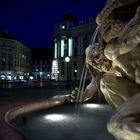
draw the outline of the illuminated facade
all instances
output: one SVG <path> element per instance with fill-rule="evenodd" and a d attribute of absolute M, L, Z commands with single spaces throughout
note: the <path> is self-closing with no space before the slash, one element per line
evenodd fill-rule
<path fill-rule="evenodd" d="M 12 37 L 8 34 L 4 32 L 0 32 L 0 79 L 3 80 L 9 80 L 24 79 L 28 77 L 29 73 L 31 73 L 31 66 L 32 62 L 31 56 L 32 54 L 30 49 L 25 45 L 23 43 Z"/>
<path fill-rule="evenodd" d="M 33 62 L 33 69 L 32 73 L 35 79 L 41 79 L 45 80 L 50 79 L 51 73 L 51 68 L 50 64 L 51 66 L 51 61 L 46 59 L 34 59 Z"/>
<path fill-rule="evenodd" d="M 72 81 L 76 80 L 80 80 L 83 67 L 85 60 L 85 50 L 86 48 L 89 44 L 93 33 L 96 27 L 95 21 L 90 21 L 85 23 L 79 24 L 78 20 L 70 13 L 67 14 L 67 15 L 63 17 L 60 24 L 54 28 L 53 36 L 54 56 L 54 61 L 53 59 L 55 65 L 51 65 L 53 70 L 55 66 L 56 67 L 58 68 L 54 70 L 56 71 L 52 71 L 53 79 L 59 80 L 62 81 L 66 81 L 67 77 L 66 75 L 67 71 L 67 65 L 66 67 L 65 57 L 68 56 L 70 57 L 70 61 L 68 64 L 68 72 L 69 80 L 73 80 Z"/>

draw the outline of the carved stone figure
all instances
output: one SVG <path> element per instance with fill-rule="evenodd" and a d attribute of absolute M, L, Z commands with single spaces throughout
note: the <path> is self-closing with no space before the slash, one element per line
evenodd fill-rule
<path fill-rule="evenodd" d="M 93 77 L 90 84 L 86 88 L 81 99 L 77 95 L 78 89 L 76 88 L 72 93 L 72 101 L 79 100 L 84 101 L 92 97 L 97 90 L 95 79 L 107 102 L 114 108 L 118 110 L 114 116 L 113 116 L 108 124 L 108 131 L 114 135 L 116 139 L 121 140 L 140 140 L 140 6 L 140 0 L 110 0 L 104 8 L 98 16 L 97 15 L 96 21 L 100 28 L 101 34 L 107 45 L 105 47 L 101 46 L 96 48 L 96 44 L 90 45 L 86 50 L 86 65 L 90 72 Z"/>

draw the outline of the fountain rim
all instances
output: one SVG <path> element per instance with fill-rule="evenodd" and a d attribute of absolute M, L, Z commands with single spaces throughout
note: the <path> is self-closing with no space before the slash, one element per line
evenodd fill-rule
<path fill-rule="evenodd" d="M 68 102 L 69 95 L 56 95 L 58 96 L 54 96 L 48 99 L 43 99 L 31 101 L 28 101 L 20 102 L 4 106 L 0 111 L 0 127 L 1 125 L 3 129 L 0 132 L 0 139 L 3 140 L 9 140 L 9 136 L 11 139 L 12 140 L 27 140 L 26 136 L 22 134 L 22 132 L 12 125 L 11 122 L 18 117 L 23 116 L 27 114 L 51 108 L 65 103 Z"/>

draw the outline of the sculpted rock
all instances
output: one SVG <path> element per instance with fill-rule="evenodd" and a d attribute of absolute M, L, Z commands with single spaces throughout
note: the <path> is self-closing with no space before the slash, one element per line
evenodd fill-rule
<path fill-rule="evenodd" d="M 96 21 L 101 27 L 101 33 L 103 37 L 107 43 L 107 45 L 104 50 L 104 55 L 107 59 L 111 61 L 112 63 L 113 74 L 107 75 L 101 78 L 100 83 L 100 88 L 106 99 L 109 104 L 113 107 L 117 109 L 117 113 L 113 116 L 108 124 L 108 128 L 109 132 L 113 134 L 118 140 L 140 140 L 140 6 L 140 0 L 127 0 L 129 1 L 121 0 L 113 0 L 107 4 L 103 10 L 97 17 Z M 106 73 L 110 73 L 110 71 L 103 71 Z"/>
<path fill-rule="evenodd" d="M 100 90 L 103 94 L 106 100 L 113 108 L 117 109 L 117 113 L 113 116 L 108 124 L 108 128 L 109 132 L 113 134 L 118 140 L 140 140 L 140 6 L 140 0 L 111 0 L 104 8 L 98 16 L 97 15 L 96 21 L 100 28 L 101 34 L 107 45 L 105 46 L 94 44 L 89 46 L 86 50 L 86 64 L 92 76 L 91 82 L 86 88 L 82 98 L 80 101 L 83 101 L 92 97 L 97 90 L 97 86 L 94 85 L 99 84 Z M 73 96 L 78 92 L 73 91 Z M 78 100 L 78 97 L 75 98 Z"/>
<path fill-rule="evenodd" d="M 106 42 L 108 42 L 112 39 L 119 36 L 119 34 L 123 29 L 128 22 L 133 18 L 136 12 L 138 5 L 140 5 L 140 1 L 138 0 L 111 0 L 104 8 L 98 16 L 97 16 L 96 20 L 97 24 L 102 26 L 102 28 L 101 32 Z"/>

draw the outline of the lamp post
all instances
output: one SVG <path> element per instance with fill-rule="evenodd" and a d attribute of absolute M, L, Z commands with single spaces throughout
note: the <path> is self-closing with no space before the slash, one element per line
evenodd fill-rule
<path fill-rule="evenodd" d="M 65 56 L 66 68 L 66 76 L 67 74 L 66 83 L 66 87 L 68 90 L 69 86 L 69 77 L 68 73 L 69 75 L 68 70 L 68 66 L 69 64 L 68 63 L 70 62 L 70 58 L 67 56 L 66 58 Z"/>

